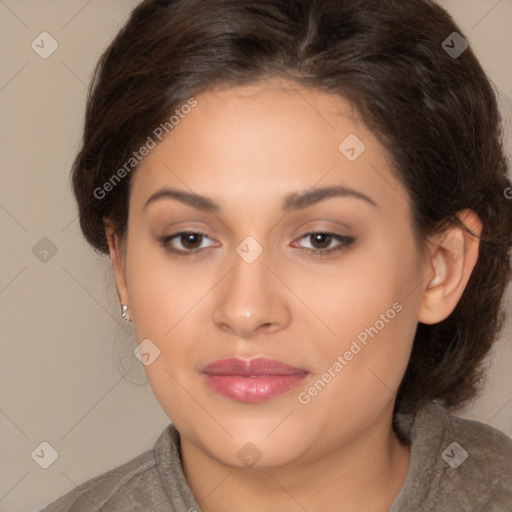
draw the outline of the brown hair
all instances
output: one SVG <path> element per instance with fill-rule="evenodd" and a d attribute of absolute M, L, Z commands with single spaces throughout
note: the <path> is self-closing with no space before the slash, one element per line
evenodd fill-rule
<path fill-rule="evenodd" d="M 344 97 L 352 103 L 392 157 L 396 173 L 410 195 L 415 230 L 420 240 L 456 221 L 456 213 L 467 208 L 476 211 L 483 224 L 479 259 L 463 296 L 450 317 L 437 325 L 418 325 L 410 361 L 398 393 L 395 410 L 399 412 L 415 412 L 424 402 L 435 399 L 453 408 L 475 396 L 482 373 L 482 361 L 495 339 L 504 319 L 500 304 L 510 273 L 509 253 L 512 231 L 512 202 L 505 197 L 508 188 L 507 165 L 502 145 L 501 122 L 494 91 L 470 47 L 459 56 L 449 55 L 441 45 L 454 31 L 464 37 L 450 16 L 441 8 L 429 0 L 213 0 L 143 0 L 100 59 L 88 98 L 82 148 L 73 165 L 72 178 L 83 234 L 96 250 L 108 253 L 103 219 L 110 218 L 121 237 L 126 229 L 129 199 L 130 172 L 100 196 L 96 191 L 107 183 L 162 122 L 192 97 L 215 87 L 247 84 L 278 77 Z"/>

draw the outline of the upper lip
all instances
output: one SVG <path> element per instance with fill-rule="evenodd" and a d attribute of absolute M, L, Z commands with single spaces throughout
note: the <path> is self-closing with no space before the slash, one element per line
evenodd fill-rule
<path fill-rule="evenodd" d="M 283 376 L 309 373 L 305 369 L 294 367 L 278 360 L 261 357 L 250 359 L 245 359 L 233 357 L 217 360 L 207 365 L 202 369 L 202 373 L 210 375 L 226 375 L 247 377 L 256 376 Z"/>

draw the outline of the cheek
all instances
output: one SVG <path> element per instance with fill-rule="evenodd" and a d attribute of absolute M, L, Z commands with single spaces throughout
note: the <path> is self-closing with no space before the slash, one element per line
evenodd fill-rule
<path fill-rule="evenodd" d="M 190 406 L 190 399 L 182 386 L 188 387 L 189 379 L 196 378 L 194 365 L 205 344 L 198 344 L 197 340 L 212 339 L 205 333 L 207 326 L 207 308 L 211 309 L 208 301 L 210 292 L 218 279 L 217 273 L 204 269 L 200 271 L 191 271 L 186 264 L 172 262 L 164 250 L 147 243 L 135 243 L 128 247 L 127 268 L 127 283 L 132 321 L 138 343 L 148 339 L 157 347 L 153 349 L 158 355 L 151 364 L 143 367 L 155 397 L 169 416 L 174 419 L 176 411 L 185 410 Z"/>
<path fill-rule="evenodd" d="M 413 302 L 409 300 L 397 299 L 398 295 L 390 294 L 388 289 L 379 294 L 375 291 L 370 295 L 363 295 L 364 302 L 359 302 L 356 294 L 351 294 L 351 300 L 363 305 L 354 308 L 351 302 L 345 303 L 346 309 L 338 309 L 338 314 L 329 319 L 330 324 L 336 335 L 323 338 L 332 340 L 328 343 L 323 342 L 318 367 L 325 372 L 330 368 L 340 375 L 333 388 L 338 387 L 336 401 L 343 397 L 351 402 L 358 395 L 362 402 L 372 401 L 372 397 L 396 392 L 406 368 L 409 358 L 417 322 L 417 310 Z M 315 351 L 319 355 L 319 345 Z"/>
<path fill-rule="evenodd" d="M 165 250 L 144 239 L 128 248 L 127 269 L 127 283 L 131 312 L 138 339 L 147 337 L 164 340 L 169 337 L 181 321 L 194 307 L 208 291 L 211 286 L 208 281 L 204 279 L 205 274 L 191 271 L 185 263 L 172 263 Z"/>
<path fill-rule="evenodd" d="M 396 392 L 407 366 L 418 319 L 417 314 L 421 291 L 418 281 L 421 267 L 411 238 L 401 245 L 388 239 L 381 242 L 374 250 L 359 254 L 357 265 L 347 265 L 347 270 L 340 269 L 338 276 L 333 275 L 327 282 L 327 289 L 322 292 L 319 287 L 312 288 L 310 296 L 312 308 L 321 312 L 321 319 L 329 326 L 331 333 L 326 332 L 317 345 L 307 348 L 318 356 L 317 363 L 320 372 L 316 377 L 323 380 L 321 373 L 329 370 L 337 376 L 321 400 L 326 408 L 330 399 L 338 403 L 355 401 L 362 403 L 389 399 Z"/>
<path fill-rule="evenodd" d="M 331 335 L 325 336 L 323 344 L 327 350 L 331 348 L 341 349 L 346 341 L 359 337 L 363 343 L 367 339 L 372 339 L 372 335 L 381 338 L 383 333 L 389 333 L 389 343 L 399 343 L 404 339 L 409 340 L 407 333 L 413 332 L 417 321 L 417 307 L 419 303 L 421 268 L 420 261 L 411 236 L 403 240 L 403 235 L 399 234 L 395 237 L 374 236 L 368 246 L 344 257 L 339 264 L 313 279 L 309 275 L 305 279 L 298 276 L 293 284 L 298 292 L 331 330 Z"/>
<path fill-rule="evenodd" d="M 376 319 L 369 320 L 366 326 L 351 338 L 350 346 L 344 354 L 346 359 L 352 358 L 349 374 L 352 382 L 364 389 L 372 389 L 378 392 L 396 392 L 405 371 L 409 358 L 416 325 L 415 309 L 411 304 L 396 301 L 390 308 L 382 309 Z"/>
<path fill-rule="evenodd" d="M 351 439 L 370 426 L 383 411 L 391 408 L 408 363 L 417 322 L 415 305 L 409 301 L 391 302 L 393 297 L 386 294 L 378 295 L 374 293 L 354 315 L 340 313 L 332 322 L 336 335 L 330 343 L 307 348 L 317 358 L 316 373 L 298 391 L 296 396 L 298 417 L 321 438 L 326 440 L 338 438 Z"/>

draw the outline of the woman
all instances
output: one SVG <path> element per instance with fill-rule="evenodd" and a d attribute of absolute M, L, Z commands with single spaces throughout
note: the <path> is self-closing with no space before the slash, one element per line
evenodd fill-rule
<path fill-rule="evenodd" d="M 141 3 L 100 60 L 88 102 L 82 148 L 73 167 L 73 183 L 83 234 L 95 249 L 110 255 L 123 318 L 133 323 L 138 344 L 136 351 L 157 399 L 172 422 L 148 452 L 78 487 L 44 510 L 48 512 L 95 510 L 265 511 L 328 510 L 379 512 L 478 510 L 505 511 L 512 507 L 512 440 L 487 425 L 454 417 L 448 412 L 476 395 L 483 360 L 502 326 L 501 301 L 510 273 L 512 210 L 496 100 L 487 78 L 457 26 L 444 10 L 427 0 L 306 1 L 150 0 Z"/>

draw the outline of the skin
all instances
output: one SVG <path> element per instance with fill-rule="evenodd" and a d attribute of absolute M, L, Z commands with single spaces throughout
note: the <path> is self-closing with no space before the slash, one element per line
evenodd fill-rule
<path fill-rule="evenodd" d="M 411 207 L 407 193 L 393 174 L 387 153 L 344 99 L 275 81 L 256 85 L 211 91 L 197 97 L 198 104 L 146 158 L 132 177 L 127 235 L 121 240 L 107 221 L 106 227 L 119 296 L 133 322 L 138 342 L 149 338 L 162 352 L 145 370 L 156 399 L 180 432 L 183 464 L 187 479 L 203 511 L 322 511 L 342 502 L 344 511 L 387 512 L 403 484 L 409 464 L 410 448 L 401 444 L 390 427 L 395 395 L 406 368 L 417 323 L 437 323 L 449 315 L 462 294 L 478 256 L 478 241 L 456 226 L 432 237 L 425 252 L 420 251 L 411 224 Z M 311 372 L 300 386 L 261 404 L 240 403 L 213 392 L 199 371 L 208 362 L 231 356 L 273 358 Z M 353 340 L 398 302 L 402 308 L 307 405 L 299 402 L 298 394 L 309 389 L 350 347 Z M 300 210 L 284 212 L 280 205 L 287 194 L 340 185 L 366 195 L 374 204 L 357 197 L 330 197 Z M 219 205 L 219 211 L 203 211 L 166 196 L 144 205 L 155 192 L 169 187 L 206 196 Z M 355 239 L 341 251 L 322 257 L 312 252 L 342 246 L 334 239 L 320 241 L 305 235 L 313 231 L 330 232 Z M 180 251 L 204 250 L 189 257 L 170 252 L 160 241 L 182 230 L 207 234 L 193 245 L 178 237 L 167 244 Z M 348 160 L 337 147 L 350 134 L 355 134 L 367 148 L 354 162 Z M 248 264 L 235 250 L 246 237 L 251 235 L 264 250 L 254 262 Z M 247 468 L 236 453 L 251 442 L 262 457 L 255 465 Z M 478 235 L 482 227 L 474 212 L 464 210 L 459 217 Z"/>

